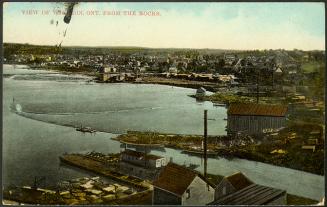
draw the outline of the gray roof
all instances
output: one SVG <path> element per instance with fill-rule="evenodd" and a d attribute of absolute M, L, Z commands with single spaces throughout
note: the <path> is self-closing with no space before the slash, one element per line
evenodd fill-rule
<path fill-rule="evenodd" d="M 209 204 L 210 205 L 263 205 L 268 204 L 272 201 L 286 194 L 286 191 L 269 187 L 259 185 L 255 184 L 253 184 L 233 193 L 225 196 L 217 200 L 216 200 Z"/>
<path fill-rule="evenodd" d="M 207 91 L 202 87 L 201 87 L 197 89 L 197 93 L 203 93 Z"/>

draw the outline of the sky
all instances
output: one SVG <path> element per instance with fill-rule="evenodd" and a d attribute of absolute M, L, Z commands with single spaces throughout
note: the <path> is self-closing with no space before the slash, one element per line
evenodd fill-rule
<path fill-rule="evenodd" d="M 201 48 L 249 50 L 258 49 L 280 49 L 325 50 L 325 11 L 323 2 L 309 3 L 304 2 L 296 3 L 270 3 L 266 2 L 256 3 L 225 3 L 219 2 L 193 3 L 171 3 L 157 2 L 147 3 L 99 2 L 95 3 L 89 2 L 78 3 L 74 8 L 74 13 L 69 24 L 63 22 L 64 15 L 56 15 L 53 11 L 65 11 L 65 3 L 37 2 L 5 2 L 3 6 L 3 42 L 38 44 L 36 45 L 57 45 L 61 43 L 62 46 L 136 46 L 158 48 Z M 155 16 L 149 16 L 139 15 L 143 11 L 154 12 Z M 123 15 L 125 11 L 135 11 L 136 15 Z M 120 12 L 120 15 L 107 15 L 112 11 Z M 26 14 L 32 10 L 37 11 L 37 14 Z M 99 15 L 94 15 L 96 10 Z M 48 11 L 48 14 L 42 12 Z"/>

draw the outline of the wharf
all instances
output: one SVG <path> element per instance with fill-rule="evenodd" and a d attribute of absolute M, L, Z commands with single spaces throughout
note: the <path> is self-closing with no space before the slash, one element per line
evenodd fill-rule
<path fill-rule="evenodd" d="M 122 204 L 151 204 L 151 190 L 145 190 L 139 189 L 126 185 L 121 185 L 117 183 L 113 183 L 103 180 L 99 177 L 84 177 L 82 178 L 77 178 L 70 180 L 61 181 L 56 186 L 51 189 L 43 189 L 30 186 L 24 186 L 20 187 L 14 186 L 4 190 L 4 197 L 6 200 L 6 204 L 38 204 L 47 205 L 51 204 L 55 205 L 59 205 L 63 204 L 68 205 L 103 204 L 109 205 Z"/>
<path fill-rule="evenodd" d="M 108 177 L 113 180 L 124 183 L 131 186 L 145 190 L 150 190 L 148 189 L 152 188 L 151 184 L 145 181 L 135 177 L 123 174 L 112 169 L 108 168 L 108 166 L 107 166 L 101 162 L 87 157 L 83 155 L 75 154 L 68 154 L 60 157 L 61 162 L 69 164 L 98 174 Z"/>

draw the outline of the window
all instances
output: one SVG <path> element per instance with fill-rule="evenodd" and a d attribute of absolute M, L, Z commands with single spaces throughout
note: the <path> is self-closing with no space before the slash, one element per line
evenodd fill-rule
<path fill-rule="evenodd" d="M 187 199 L 190 198 L 190 189 L 187 189 L 186 192 L 186 197 Z"/>
<path fill-rule="evenodd" d="M 225 195 L 226 195 L 226 187 L 225 185 L 222 189 L 222 194 Z"/>

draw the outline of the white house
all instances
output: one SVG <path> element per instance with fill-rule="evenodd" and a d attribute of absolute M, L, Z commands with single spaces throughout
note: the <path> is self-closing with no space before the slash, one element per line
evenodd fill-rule
<path fill-rule="evenodd" d="M 127 149 L 125 151 L 121 152 L 121 160 L 135 165 L 152 168 L 159 168 L 165 166 L 166 166 L 167 162 L 166 163 L 166 158 L 150 154 L 145 154 L 141 152 L 140 152 Z"/>
<path fill-rule="evenodd" d="M 178 73 L 178 69 L 175 67 L 170 67 L 169 69 L 169 73 L 172 73 L 177 74 Z"/>
<path fill-rule="evenodd" d="M 154 188 L 153 193 L 152 205 L 205 205 L 213 201 L 214 201 L 214 185 L 211 184 L 199 173 L 184 167 L 170 162 L 165 168 L 163 168 L 160 174 L 153 184 Z"/>
<path fill-rule="evenodd" d="M 114 73 L 118 70 L 114 67 L 112 66 L 105 66 L 104 69 L 104 71 L 102 72 L 107 73 Z"/>

